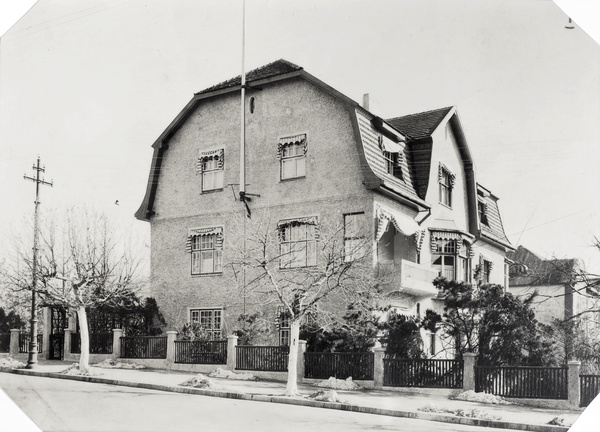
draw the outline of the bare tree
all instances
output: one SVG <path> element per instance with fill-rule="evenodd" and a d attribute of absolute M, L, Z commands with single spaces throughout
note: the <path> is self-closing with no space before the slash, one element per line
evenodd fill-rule
<path fill-rule="evenodd" d="M 3 272 L 4 280 L 16 294 L 35 289 L 46 304 L 65 307 L 71 312 L 77 312 L 80 329 L 81 351 L 79 366 L 82 373 L 89 369 L 89 336 L 87 316 L 87 310 L 109 305 L 131 295 L 138 287 L 137 272 L 142 259 L 133 256 L 131 246 L 124 237 L 119 236 L 115 228 L 111 226 L 106 216 L 87 210 L 69 209 L 60 223 L 55 217 L 41 230 L 38 263 L 37 286 L 31 287 L 32 253 L 26 249 L 16 250 L 14 263 Z"/>
<path fill-rule="evenodd" d="M 286 395 L 297 395 L 298 345 L 301 321 L 308 318 L 326 325 L 340 318 L 348 305 L 369 310 L 378 294 L 378 284 L 374 274 L 372 252 L 372 239 L 365 237 L 365 224 L 355 223 L 350 227 L 343 224 L 331 225 L 320 224 L 316 218 L 307 218 L 283 221 L 277 221 L 268 215 L 255 215 L 250 219 L 240 220 L 238 232 L 234 235 L 231 248 L 238 251 L 238 259 L 230 263 L 237 271 L 237 278 L 241 293 L 250 303 L 263 305 L 278 305 L 290 326 L 288 369 Z M 356 235 L 348 236 L 348 230 L 352 230 Z"/>

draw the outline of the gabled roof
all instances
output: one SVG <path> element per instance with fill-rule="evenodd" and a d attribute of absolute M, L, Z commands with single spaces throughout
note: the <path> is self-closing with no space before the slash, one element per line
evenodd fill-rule
<path fill-rule="evenodd" d="M 386 121 L 398 130 L 413 140 L 420 139 L 431 136 L 431 135 L 447 115 L 454 107 L 447 107 L 434 110 L 388 119 Z"/>
<path fill-rule="evenodd" d="M 303 70 L 303 68 L 283 59 L 281 59 L 250 71 L 246 73 L 246 82 L 248 83 L 259 80 L 271 78 L 276 76 L 298 71 Z M 194 94 L 198 95 L 205 94 L 220 90 L 241 86 L 241 75 L 234 78 L 224 81 Z"/>
<path fill-rule="evenodd" d="M 576 259 L 560 259 L 544 260 L 523 246 L 519 246 L 515 252 L 508 254 L 508 258 L 515 262 L 511 267 L 510 275 L 511 279 L 510 286 L 531 286 L 558 285 L 568 283 L 574 281 L 577 275 L 577 266 L 578 264 Z"/>

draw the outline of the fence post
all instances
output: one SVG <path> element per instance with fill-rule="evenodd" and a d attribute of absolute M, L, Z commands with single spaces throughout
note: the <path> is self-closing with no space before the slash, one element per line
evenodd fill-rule
<path fill-rule="evenodd" d="M 236 348 L 238 341 L 238 336 L 234 335 L 229 335 L 227 338 L 227 363 L 226 365 L 228 370 L 234 371 L 236 364 Z"/>
<path fill-rule="evenodd" d="M 475 367 L 477 356 L 473 353 L 463 353 L 463 391 L 471 390 L 475 391 Z"/>
<path fill-rule="evenodd" d="M 43 307 L 42 337 L 42 346 L 41 359 L 48 359 L 50 356 L 50 337 L 52 318 L 52 311 L 50 307 Z"/>
<path fill-rule="evenodd" d="M 306 351 L 307 340 L 298 340 L 297 367 L 297 382 L 303 382 L 305 371 L 305 359 L 304 354 Z"/>
<path fill-rule="evenodd" d="M 167 352 L 166 356 L 167 364 L 170 366 L 174 363 L 175 359 L 175 343 L 176 337 L 178 333 L 177 331 L 167 331 Z"/>
<path fill-rule="evenodd" d="M 120 357 L 121 356 L 120 347 L 120 339 L 123 335 L 123 330 L 121 329 L 113 329 L 113 358 L 116 359 Z"/>
<path fill-rule="evenodd" d="M 10 347 L 9 352 L 11 357 L 15 359 L 15 356 L 19 354 L 19 342 L 20 330 L 18 329 L 11 329 L 10 332 Z"/>
<path fill-rule="evenodd" d="M 71 338 L 72 330 L 68 329 L 64 329 L 63 357 L 67 357 L 66 356 L 71 354 L 71 348 L 72 350 L 71 343 Z"/>
<path fill-rule="evenodd" d="M 384 364 L 385 348 L 379 347 L 374 349 L 374 389 L 382 389 L 384 380 Z"/>
<path fill-rule="evenodd" d="M 572 360 L 568 362 L 568 375 L 567 379 L 568 385 L 568 400 L 569 404 L 573 407 L 579 407 L 580 403 L 580 370 L 581 362 L 576 360 Z"/>

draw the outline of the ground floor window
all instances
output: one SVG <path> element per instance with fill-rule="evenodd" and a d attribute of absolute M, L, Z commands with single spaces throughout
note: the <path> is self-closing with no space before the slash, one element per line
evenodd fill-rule
<path fill-rule="evenodd" d="M 222 309 L 190 309 L 190 322 L 199 323 L 203 329 L 208 332 L 210 339 L 222 339 Z"/>
<path fill-rule="evenodd" d="M 289 312 L 282 307 L 279 306 L 277 316 L 278 314 L 278 333 L 279 345 L 286 346 L 290 344 L 290 321 Z"/>

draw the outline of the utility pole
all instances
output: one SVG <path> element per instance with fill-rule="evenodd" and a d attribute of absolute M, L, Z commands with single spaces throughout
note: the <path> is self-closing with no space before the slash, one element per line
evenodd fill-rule
<path fill-rule="evenodd" d="M 40 185 L 46 185 L 53 186 L 52 182 L 47 182 L 40 178 L 40 173 L 45 172 L 45 168 L 40 165 L 40 158 L 38 155 L 37 164 L 32 167 L 35 172 L 35 178 L 24 175 L 24 179 L 33 181 L 36 185 L 35 205 L 34 216 L 34 240 L 32 266 L 32 288 L 31 309 L 30 332 L 30 337 L 27 369 L 34 369 L 37 365 L 38 361 L 37 356 L 38 352 L 37 335 L 37 321 L 36 301 L 37 271 L 39 224 L 39 216 L 38 207 L 40 203 L 39 198 L 39 193 Z"/>

